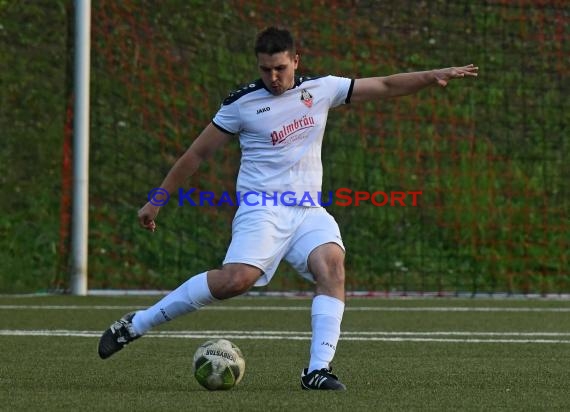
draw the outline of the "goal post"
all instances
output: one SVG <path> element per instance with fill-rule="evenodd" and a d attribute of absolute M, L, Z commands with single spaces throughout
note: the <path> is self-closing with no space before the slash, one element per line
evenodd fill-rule
<path fill-rule="evenodd" d="M 86 295 L 88 291 L 88 246 L 89 224 L 89 142 L 90 84 L 91 0 L 75 0 L 75 41 L 74 76 L 73 157 L 73 181 L 71 241 L 71 265 L 70 290 L 73 295 Z"/>

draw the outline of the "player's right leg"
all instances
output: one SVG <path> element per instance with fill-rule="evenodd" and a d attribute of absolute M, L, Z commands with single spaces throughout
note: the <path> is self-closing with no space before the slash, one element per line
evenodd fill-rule
<path fill-rule="evenodd" d="M 103 334 L 100 339 L 98 349 L 99 356 L 105 360 L 131 342 L 137 339 L 152 328 L 185 314 L 193 312 L 213 302 L 241 295 L 251 288 L 261 275 L 261 269 L 245 264 L 227 264 L 221 269 L 202 273 L 192 277 L 173 291 L 160 300 L 154 305 L 144 310 L 129 313 L 113 323 Z"/>

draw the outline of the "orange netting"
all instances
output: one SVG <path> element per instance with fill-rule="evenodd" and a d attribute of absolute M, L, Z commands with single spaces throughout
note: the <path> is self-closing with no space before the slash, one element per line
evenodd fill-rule
<path fill-rule="evenodd" d="M 171 207 L 161 216 L 164 233 L 150 240 L 136 228 L 135 215 L 150 189 L 158 185 L 169 168 L 211 118 L 228 92 L 257 77 L 252 42 L 257 30 L 273 24 L 289 27 L 298 39 L 301 73 L 362 77 L 472 63 L 481 67 L 479 79 L 452 82 L 446 89 L 432 88 L 410 97 L 341 109 L 331 115 L 323 149 L 325 168 L 324 190 L 422 190 L 419 208 L 378 208 L 368 205 L 358 208 L 332 207 L 346 242 L 349 289 L 405 293 L 409 291 L 448 293 L 487 292 L 559 293 L 570 291 L 568 264 L 568 125 L 569 9 L 566 1 L 547 1 L 429 2 L 305 1 L 253 2 L 235 0 L 231 2 L 178 3 L 100 1 L 93 4 L 92 173 L 91 288 L 170 288 L 191 274 L 220 264 L 229 240 L 233 207 Z M 233 191 L 239 156 L 237 142 L 224 148 L 187 186 L 215 192 Z M 283 267 L 284 276 L 271 287 L 278 289 L 305 288 Z"/>

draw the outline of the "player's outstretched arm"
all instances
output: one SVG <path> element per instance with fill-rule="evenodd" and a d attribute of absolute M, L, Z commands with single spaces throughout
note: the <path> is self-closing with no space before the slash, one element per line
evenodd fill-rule
<path fill-rule="evenodd" d="M 379 99 L 403 96 L 412 94 L 432 85 L 446 86 L 450 80 L 468 77 L 476 77 L 478 74 L 478 67 L 471 64 L 470 65 L 459 67 L 452 67 L 419 72 L 401 73 L 383 77 L 375 77 L 356 79 L 351 98 L 351 102 L 373 101 Z"/>
<path fill-rule="evenodd" d="M 170 170 L 160 186 L 162 190 L 168 192 L 169 195 L 175 192 L 178 188 L 183 187 L 189 177 L 193 175 L 197 170 L 202 162 L 209 157 L 221 146 L 231 138 L 231 135 L 223 132 L 210 123 L 200 134 L 187 150 L 177 161 Z M 153 232 L 156 228 L 155 220 L 161 207 L 149 201 L 138 211 L 138 218 L 140 226 Z"/>

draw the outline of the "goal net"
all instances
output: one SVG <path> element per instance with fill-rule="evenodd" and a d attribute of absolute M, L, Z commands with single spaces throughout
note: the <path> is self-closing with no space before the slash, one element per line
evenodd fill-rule
<path fill-rule="evenodd" d="M 570 291 L 568 264 L 568 207 L 569 45 L 569 8 L 565 1 L 532 0 L 471 2 L 361 1 L 282 1 L 278 2 L 220 1 L 102 1 L 92 2 L 92 44 L 89 277 L 89 289 L 172 289 L 191 275 L 221 265 L 231 234 L 234 206 L 178 206 L 174 199 L 159 213 L 157 233 L 151 234 L 137 227 L 137 211 L 146 201 L 149 190 L 158 186 L 169 169 L 209 121 L 229 92 L 258 77 L 252 45 L 256 31 L 272 23 L 289 27 L 297 38 L 301 60 L 298 74 L 335 74 L 355 78 L 473 63 L 480 67 L 479 78 L 453 82 L 445 89 L 433 87 L 409 97 L 337 109 L 330 114 L 323 146 L 324 192 L 345 188 L 364 191 L 421 191 L 417 206 L 377 206 L 365 201 L 358 207 L 332 205 L 328 208 L 339 223 L 347 250 L 347 290 L 387 293 L 561 293 Z M 233 193 L 240 156 L 237 137 L 204 165 L 185 187 L 202 191 Z M 283 263 L 266 291 L 307 290 L 311 287 Z M 62 201 L 62 257 L 68 254 L 68 204 Z M 68 280 L 63 276 L 54 282 L 64 287 Z"/>

